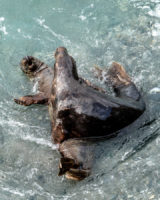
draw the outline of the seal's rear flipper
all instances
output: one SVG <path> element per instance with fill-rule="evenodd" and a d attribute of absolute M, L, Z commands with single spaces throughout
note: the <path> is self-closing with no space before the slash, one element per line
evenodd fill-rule
<path fill-rule="evenodd" d="M 69 179 L 73 180 L 80 181 L 89 176 L 90 174 L 90 170 L 84 169 L 86 170 L 81 169 L 77 169 L 71 168 L 70 170 L 66 172 L 66 178 Z"/>
<path fill-rule="evenodd" d="M 42 94 L 37 94 L 35 95 L 29 95 L 21 97 L 18 99 L 14 99 L 14 101 L 18 104 L 22 105 L 27 106 L 34 104 L 47 104 L 49 99 Z"/>
<path fill-rule="evenodd" d="M 90 170 L 85 169 L 81 169 L 81 167 L 77 164 L 74 162 L 76 161 L 70 158 L 66 158 L 64 157 L 60 159 L 59 167 L 59 171 L 58 176 L 60 176 L 65 175 L 67 179 L 75 180 L 79 181 L 84 179 L 85 178 L 90 175 Z"/>
<path fill-rule="evenodd" d="M 77 166 L 76 165 L 74 160 L 70 158 L 63 157 L 60 159 L 59 168 L 59 172 L 58 176 L 61 176 L 65 174 L 70 168 L 75 167 L 79 167 Z"/>
<path fill-rule="evenodd" d="M 60 154 L 61 152 L 62 157 L 60 161 L 59 168 L 59 176 L 64 175 L 69 179 L 78 181 L 82 180 L 90 175 L 91 170 L 94 157 L 94 154 L 95 146 L 93 142 L 88 141 L 88 139 L 78 139 L 74 138 L 76 139 L 69 139 L 60 144 L 59 148 Z"/>
<path fill-rule="evenodd" d="M 133 82 L 129 76 L 126 72 L 123 66 L 118 63 L 114 62 L 113 62 L 109 70 L 102 70 L 100 67 L 96 66 L 95 67 L 96 77 L 102 80 L 107 85 L 110 83 L 116 95 L 116 97 L 118 97 L 126 101 L 126 102 L 130 102 L 133 106 L 134 103 L 137 108 L 136 109 L 136 110 L 140 110 L 141 114 L 145 109 L 145 104 L 143 100 L 141 95 L 136 86 Z"/>
<path fill-rule="evenodd" d="M 116 96 L 123 98 L 130 98 L 136 101 L 138 101 L 140 98 L 141 97 L 139 92 L 135 85 L 131 80 L 131 79 L 127 73 L 126 72 L 123 66 L 118 63 L 114 62 L 113 62 L 110 68 L 107 73 L 107 77 L 109 81 L 110 81 L 113 88 L 116 94 Z"/>

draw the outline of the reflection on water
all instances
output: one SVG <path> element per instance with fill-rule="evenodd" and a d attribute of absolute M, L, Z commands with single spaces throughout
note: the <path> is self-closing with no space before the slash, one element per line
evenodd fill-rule
<path fill-rule="evenodd" d="M 159 182 L 160 174 L 160 155 L 159 150 L 160 140 L 159 136 L 160 108 L 160 61 L 159 57 L 160 39 L 160 0 L 148 0 L 144 1 L 136 0 L 99 0 L 77 1 L 72 0 L 38 1 L 28 0 L 7 1 L 0 0 L 0 43 L 1 47 L 0 56 L 0 175 L 0 200 L 14 199 L 19 200 L 25 200 L 80 199 L 96 199 L 119 200 L 160 199 L 160 186 Z M 141 91 L 147 104 L 147 109 L 143 116 L 133 124 L 122 131 L 119 136 L 107 141 L 96 142 L 96 157 L 91 176 L 81 182 L 76 183 L 57 176 L 59 157 L 56 147 L 51 141 L 50 124 L 47 107 L 43 106 L 37 106 L 25 107 L 17 105 L 13 102 L 13 98 L 35 92 L 32 84 L 19 68 L 19 62 L 23 56 L 30 55 L 36 56 L 51 66 L 54 62 L 53 53 L 57 46 L 65 46 L 77 62 L 78 70 L 80 75 L 105 89 L 105 85 L 94 78 L 93 71 L 95 63 L 105 69 L 113 60 L 123 64 Z"/>

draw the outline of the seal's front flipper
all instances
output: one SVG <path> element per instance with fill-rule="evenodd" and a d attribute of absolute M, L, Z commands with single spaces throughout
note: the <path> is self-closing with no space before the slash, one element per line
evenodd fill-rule
<path fill-rule="evenodd" d="M 21 97 L 18 99 L 14 99 L 14 101 L 18 104 L 26 106 L 29 106 L 33 104 L 47 104 L 49 99 L 42 94 L 37 94 L 35 95 L 29 95 Z"/>
<path fill-rule="evenodd" d="M 113 88 L 116 94 L 116 96 L 123 98 L 130 98 L 136 101 L 139 101 L 140 97 L 141 97 L 139 92 L 135 85 L 131 80 L 131 79 L 126 72 L 123 66 L 115 62 L 113 62 L 110 68 L 107 73 L 107 77 L 109 81 L 110 81 Z"/>

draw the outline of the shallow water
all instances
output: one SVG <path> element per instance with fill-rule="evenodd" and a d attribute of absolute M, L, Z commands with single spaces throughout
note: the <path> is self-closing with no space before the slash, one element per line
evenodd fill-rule
<path fill-rule="evenodd" d="M 45 0 L 27 0 L 18 0 L 14 1 L 6 0 L 0 0 L 0 200 L 61 200 L 73 199 L 98 200 L 121 200 L 160 199 L 160 124 L 160 34 L 160 0 L 76 0 Z M 126 69 L 142 92 L 148 108 L 142 117 L 129 127 L 122 131 L 118 137 L 110 140 L 98 143 L 95 163 L 91 176 L 83 181 L 76 183 L 57 176 L 59 156 L 55 145 L 51 143 L 50 124 L 47 107 L 41 106 L 24 107 L 15 104 L 12 98 L 33 93 L 33 85 L 21 71 L 19 67 L 19 62 L 23 56 L 30 55 L 36 56 L 51 66 L 54 62 L 53 53 L 58 46 L 65 46 L 77 62 L 79 74 L 104 88 L 103 81 L 99 82 L 94 77 L 93 70 L 95 64 L 107 69 L 111 62 L 116 61 L 124 65 Z"/>

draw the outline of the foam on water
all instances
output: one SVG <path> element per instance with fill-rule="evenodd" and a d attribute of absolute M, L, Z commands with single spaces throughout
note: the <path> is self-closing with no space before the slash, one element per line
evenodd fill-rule
<path fill-rule="evenodd" d="M 57 146 L 52 144 L 51 141 L 47 141 L 42 138 L 36 138 L 32 136 L 27 135 L 29 136 L 23 136 L 22 139 L 25 140 L 37 143 L 38 144 L 50 147 L 51 148 L 53 149 L 51 150 L 57 150 Z"/>
<path fill-rule="evenodd" d="M 52 36 L 56 37 L 58 40 L 62 41 L 67 45 L 71 45 L 71 41 L 67 39 L 67 38 L 60 34 L 58 34 L 54 31 L 48 26 L 45 24 L 45 19 L 43 19 L 39 18 L 41 19 L 36 19 L 36 20 L 40 26 L 41 26 L 45 29 L 52 34 Z"/>
<path fill-rule="evenodd" d="M 21 197 L 24 197 L 25 195 L 25 194 L 18 191 L 17 190 L 3 187 L 1 189 L 4 191 L 6 191 L 13 194 L 17 196 L 17 195 Z"/>
<path fill-rule="evenodd" d="M 156 87 L 150 90 L 151 95 L 153 93 L 160 93 L 160 88 Z"/>
<path fill-rule="evenodd" d="M 8 35 L 8 32 L 6 31 L 6 27 L 2 22 L 6 21 L 5 20 L 5 18 L 4 17 L 0 17 L 0 30 L 4 35 Z"/>

